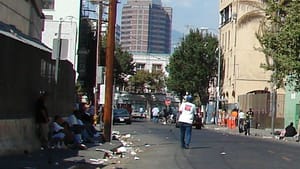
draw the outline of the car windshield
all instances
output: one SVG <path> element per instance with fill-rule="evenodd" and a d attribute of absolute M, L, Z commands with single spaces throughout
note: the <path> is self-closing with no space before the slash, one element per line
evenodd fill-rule
<path fill-rule="evenodd" d="M 122 109 L 116 109 L 113 111 L 114 115 L 128 115 L 130 114 L 126 111 L 128 110 Z"/>

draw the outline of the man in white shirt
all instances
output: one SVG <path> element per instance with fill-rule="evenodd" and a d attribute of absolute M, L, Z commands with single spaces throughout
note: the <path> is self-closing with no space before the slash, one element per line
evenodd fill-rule
<path fill-rule="evenodd" d="M 244 123 L 246 118 L 246 114 L 242 111 L 244 110 L 240 110 L 238 114 L 238 121 L 239 131 L 241 134 L 244 130 Z"/>
<path fill-rule="evenodd" d="M 159 108 L 156 106 L 152 108 L 152 116 L 153 122 L 158 123 L 159 112 Z"/>
<path fill-rule="evenodd" d="M 187 149 L 189 148 L 190 140 L 191 142 L 192 124 L 193 124 L 194 116 L 196 113 L 196 108 L 195 104 L 192 103 L 192 95 L 191 97 L 190 95 L 186 97 L 186 102 L 184 102 L 180 105 L 179 109 L 179 113 L 180 113 L 178 121 L 180 126 L 180 135 L 181 147 Z"/>

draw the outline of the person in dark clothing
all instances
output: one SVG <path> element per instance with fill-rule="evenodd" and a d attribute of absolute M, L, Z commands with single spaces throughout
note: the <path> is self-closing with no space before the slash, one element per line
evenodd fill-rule
<path fill-rule="evenodd" d="M 285 137 L 292 137 L 296 135 L 297 133 L 297 132 L 294 126 L 293 127 L 293 122 L 291 122 L 290 125 L 288 125 L 285 129 Z"/>
<path fill-rule="evenodd" d="M 49 117 L 47 108 L 45 102 L 48 95 L 46 92 L 42 91 L 41 90 L 38 100 L 36 101 L 35 110 L 35 118 L 37 126 L 37 133 L 41 143 L 41 148 L 43 148 L 43 149 L 48 147 L 48 142 L 49 124 Z"/>

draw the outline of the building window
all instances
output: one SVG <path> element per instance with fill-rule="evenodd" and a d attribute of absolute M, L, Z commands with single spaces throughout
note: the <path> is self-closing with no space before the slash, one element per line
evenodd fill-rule
<path fill-rule="evenodd" d="M 162 69 L 162 65 L 160 64 L 152 64 L 152 72 L 157 71 L 163 70 Z"/>
<path fill-rule="evenodd" d="M 53 20 L 53 15 L 45 15 L 45 19 L 49 20 Z"/>
<path fill-rule="evenodd" d="M 137 63 L 136 66 L 136 70 L 144 70 L 145 68 L 145 63 Z"/>
<path fill-rule="evenodd" d="M 41 77 L 46 77 L 46 73 L 47 63 L 43 58 L 41 61 L 41 70 L 40 72 L 41 74 L 40 73 Z"/>
<path fill-rule="evenodd" d="M 55 0 L 42 0 L 42 8 L 45 9 L 54 9 Z"/>
<path fill-rule="evenodd" d="M 221 25 L 223 25 L 231 21 L 232 17 L 232 8 L 231 4 L 225 8 L 220 12 L 221 18 Z"/>

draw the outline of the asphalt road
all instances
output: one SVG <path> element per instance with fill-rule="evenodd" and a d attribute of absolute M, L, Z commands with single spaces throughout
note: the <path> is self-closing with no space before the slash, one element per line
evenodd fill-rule
<path fill-rule="evenodd" d="M 141 152 L 138 154 L 139 160 L 128 160 L 120 164 L 119 168 L 134 169 L 151 169 L 155 168 L 166 169 L 300 169 L 300 145 L 282 143 L 272 140 L 268 140 L 240 135 L 231 135 L 224 131 L 220 132 L 210 129 L 203 129 L 201 130 L 193 129 L 192 138 L 190 149 L 186 150 L 181 148 L 179 142 L 179 129 L 172 126 L 157 124 L 147 121 L 137 121 L 139 122 L 134 122 L 130 125 L 114 125 L 113 129 L 121 132 L 130 134 L 135 147 L 140 147 Z"/>

